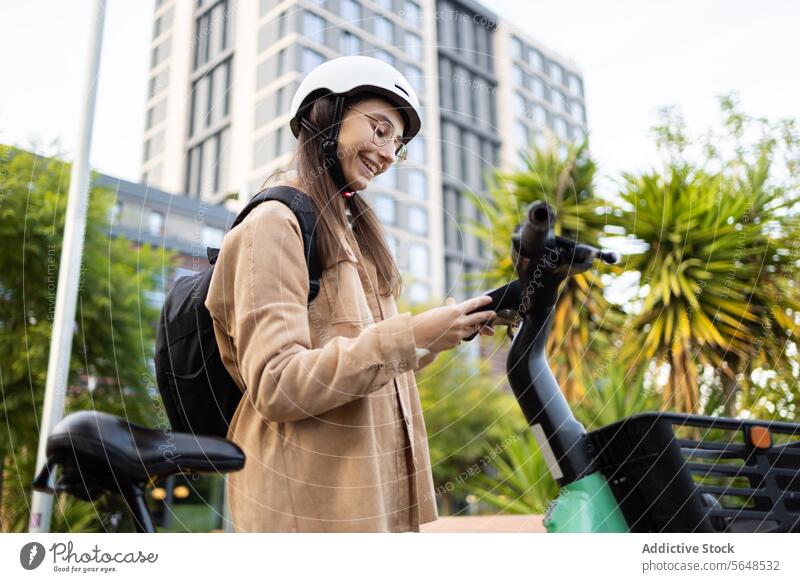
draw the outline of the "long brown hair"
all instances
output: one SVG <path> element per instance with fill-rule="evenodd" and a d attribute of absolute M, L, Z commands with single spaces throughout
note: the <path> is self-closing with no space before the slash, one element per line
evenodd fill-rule
<path fill-rule="evenodd" d="M 288 166 L 296 170 L 302 189 L 312 200 L 317 210 L 316 242 L 322 265 L 330 264 L 337 260 L 342 238 L 348 227 L 347 207 L 353 217 L 352 226 L 354 236 L 361 252 L 369 256 L 375 265 L 378 278 L 380 294 L 398 296 L 402 291 L 402 277 L 385 240 L 383 228 L 375 212 L 366 200 L 358 193 L 346 199 L 340 194 L 329 172 L 321 150 L 322 137 L 301 126 L 297 148 Z M 315 100 L 306 115 L 315 127 L 328 129 L 334 112 L 334 97 L 328 96 Z M 354 105 L 374 96 L 362 93 L 345 105 Z M 279 170 L 268 177 L 262 185 L 262 189 L 275 177 L 285 174 L 287 170 Z"/>

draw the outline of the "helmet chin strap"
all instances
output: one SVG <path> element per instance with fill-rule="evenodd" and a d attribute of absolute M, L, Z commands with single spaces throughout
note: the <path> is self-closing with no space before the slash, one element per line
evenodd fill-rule
<path fill-rule="evenodd" d="M 350 188 L 345 178 L 340 159 L 337 150 L 339 132 L 343 115 L 345 98 L 338 94 L 335 101 L 333 117 L 331 121 L 331 126 L 330 133 L 323 132 L 312 123 L 305 118 L 300 118 L 300 124 L 307 129 L 316 135 L 321 136 L 322 140 L 320 148 L 324 158 L 324 162 L 337 188 L 337 192 L 346 198 L 350 198 L 355 194 L 354 190 Z"/>

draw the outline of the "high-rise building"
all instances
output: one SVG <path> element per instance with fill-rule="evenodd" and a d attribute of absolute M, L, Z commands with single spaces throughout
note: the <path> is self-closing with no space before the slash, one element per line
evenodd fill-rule
<path fill-rule="evenodd" d="M 424 131 L 411 143 L 408 160 L 377 178 L 366 193 L 386 228 L 388 242 L 405 276 L 408 298 L 414 301 L 467 293 L 462 284 L 465 272 L 481 272 L 488 250 L 466 225 L 483 217 L 481 206 L 485 197 L 485 176 L 496 168 L 512 169 L 519 161 L 518 150 L 541 138 L 546 127 L 568 140 L 586 131 L 582 78 L 576 68 L 473 0 L 204 0 L 193 1 L 156 0 L 141 180 L 166 191 L 177 192 L 211 203 L 242 203 L 259 190 L 266 177 L 289 162 L 294 140 L 288 128 L 288 113 L 293 93 L 306 73 L 327 59 L 350 54 L 374 56 L 392 64 L 408 77 L 421 99 Z"/>

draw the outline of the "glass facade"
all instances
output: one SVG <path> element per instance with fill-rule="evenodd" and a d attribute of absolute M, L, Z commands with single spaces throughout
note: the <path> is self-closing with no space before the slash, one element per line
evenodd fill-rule
<path fill-rule="evenodd" d="M 188 195 L 214 201 L 223 198 L 228 184 L 228 170 L 233 54 L 233 11 L 229 10 L 229 0 L 202 3 L 195 11 L 195 41 L 191 79 L 190 108 L 188 135 L 189 139 L 185 170 L 185 190 Z"/>

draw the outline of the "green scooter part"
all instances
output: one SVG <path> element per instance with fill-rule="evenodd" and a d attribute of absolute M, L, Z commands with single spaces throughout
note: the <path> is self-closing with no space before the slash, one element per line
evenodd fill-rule
<path fill-rule="evenodd" d="M 551 504 L 545 516 L 544 525 L 549 533 L 628 533 L 629 529 L 605 477 L 598 471 L 562 487 L 558 497 Z"/>

